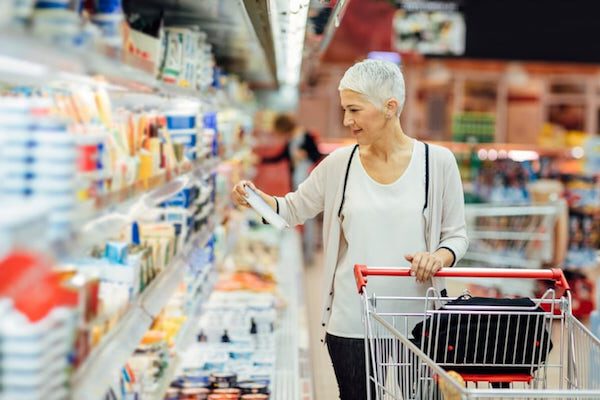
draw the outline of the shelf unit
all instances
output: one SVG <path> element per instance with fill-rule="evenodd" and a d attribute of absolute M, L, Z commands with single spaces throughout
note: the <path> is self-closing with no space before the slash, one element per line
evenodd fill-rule
<path fill-rule="evenodd" d="M 154 93 L 167 96 L 201 98 L 207 95 L 199 91 L 167 84 L 160 81 L 150 73 L 142 69 L 131 66 L 114 58 L 108 48 L 99 48 L 95 50 L 87 50 L 65 47 L 57 47 L 46 41 L 20 30 L 10 29 L 0 30 L 0 35 L 3 39 L 3 45 L 0 54 L 4 62 L 0 64 L 0 72 L 6 80 L 19 84 L 47 84 L 53 79 L 59 81 L 78 82 L 86 84 L 99 84 L 90 76 L 101 76 L 106 80 L 108 89 L 125 92 Z"/>
<path fill-rule="evenodd" d="M 139 181 L 122 189 L 108 193 L 81 205 L 76 213 L 78 217 L 74 224 L 79 227 L 70 236 L 54 241 L 50 246 L 50 251 L 56 258 L 61 259 L 77 254 L 82 254 L 88 251 L 92 246 L 100 241 L 108 239 L 109 233 L 104 231 L 99 235 L 92 236 L 83 228 L 111 214 L 117 214 L 126 215 L 128 210 L 145 195 L 151 194 L 155 191 L 159 192 L 168 189 L 168 185 L 176 180 L 191 176 L 206 176 L 214 172 L 218 167 L 221 161 L 217 159 L 212 159 L 183 164 L 172 170 L 167 171 L 146 181 Z"/>
<path fill-rule="evenodd" d="M 297 231 L 289 230 L 282 233 L 279 252 L 280 256 L 277 267 L 277 278 L 279 292 L 285 294 L 286 307 L 279 315 L 275 337 L 276 347 L 275 374 L 272 378 L 271 398 L 276 399 L 301 400 L 309 400 L 313 398 L 312 377 L 309 366 L 308 351 L 309 344 L 308 335 L 308 327 L 302 313 L 306 312 L 303 300 L 303 285 L 299 284 L 303 279 L 302 275 L 303 269 L 301 243 L 301 239 Z M 173 352 L 174 355 L 160 383 L 159 388 L 151 398 L 155 400 L 162 400 L 166 391 L 177 373 L 182 353 L 191 343 L 196 332 L 194 328 L 197 324 L 202 311 L 203 298 L 197 300 L 196 305 L 192 307 L 194 317 L 188 319 L 179 333 Z"/>
<path fill-rule="evenodd" d="M 202 275 L 198 278 L 197 282 L 199 286 L 208 287 L 208 290 L 203 290 L 201 294 L 194 300 L 190 309 L 190 314 L 177 336 L 176 341 L 172 350 L 172 354 L 169 365 L 160 382 L 157 391 L 150 397 L 155 400 L 160 400 L 164 399 L 165 394 L 171 383 L 175 378 L 181 362 L 181 355 L 192 342 L 196 333 L 194 329 L 197 326 L 203 311 L 203 306 L 213 288 L 210 282 L 210 276 L 215 272 L 213 268 L 205 269 Z"/>
<path fill-rule="evenodd" d="M 160 81 L 146 68 L 129 64 L 107 47 L 81 49 L 57 46 L 25 31 L 12 28 L 0 30 L 3 44 L 0 50 L 0 76 L 5 83 L 17 85 L 48 85 L 55 81 L 104 87 L 116 96 L 135 94 L 143 96 L 189 98 L 209 102 L 214 101 L 212 94 L 167 84 Z M 116 325 L 92 351 L 71 377 L 71 399 L 98 399 L 105 395 L 107 389 L 138 345 L 144 334 L 183 278 L 192 248 L 206 245 L 215 226 L 216 215 L 211 215 L 212 222 L 201 231 L 195 234 L 164 270 L 129 307 Z M 257 86 L 270 87 L 277 85 L 278 66 L 273 41 L 274 29 L 271 25 L 270 1 L 228 0 L 228 6 L 218 7 L 226 13 L 239 13 L 244 20 L 247 33 L 240 38 L 255 42 L 240 49 L 232 48 L 230 40 L 220 42 L 220 33 L 225 30 L 233 31 L 239 41 L 240 24 L 227 21 L 208 21 L 208 15 L 203 13 L 204 5 L 188 0 L 163 2 L 153 0 L 148 2 L 134 1 L 130 3 L 157 5 L 165 9 L 171 21 L 184 20 L 206 30 L 220 60 L 232 60 L 230 69 Z M 210 162 L 189 163 L 150 179 L 102 196 L 84 205 L 77 211 L 79 227 L 112 213 L 118 213 L 134 204 L 148 191 L 160 190 L 172 182 L 189 174 L 209 173 L 218 168 L 218 159 Z M 180 354 L 192 338 L 205 296 L 198 296 L 191 308 L 191 313 L 179 336 L 175 349 L 175 359 L 166 375 L 165 390 L 170 382 L 168 377 L 175 374 Z M 50 244 L 50 251 L 59 259 L 85 250 L 92 239 L 80 240 L 81 232 L 80 228 L 68 237 Z M 198 279 L 198 285 L 205 285 L 209 271 Z M 238 62 L 240 53 L 253 62 Z M 93 240 L 101 240 L 99 236 Z"/>
<path fill-rule="evenodd" d="M 113 379 L 139 344 L 141 339 L 157 315 L 167 302 L 183 278 L 187 265 L 187 261 L 192 250 L 199 247 L 204 247 L 210 238 L 214 227 L 214 221 L 202 230 L 194 235 L 182 250 L 161 273 L 135 301 L 119 322 L 92 352 L 81 366 L 77 369 L 72 378 L 72 399 L 102 398 Z"/>

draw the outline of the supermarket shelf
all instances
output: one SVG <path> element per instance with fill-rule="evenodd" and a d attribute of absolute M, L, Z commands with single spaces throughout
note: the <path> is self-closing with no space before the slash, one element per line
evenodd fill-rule
<path fill-rule="evenodd" d="M 512 279 L 509 281 L 499 278 L 487 278 L 483 279 L 471 278 L 458 278 L 445 281 L 450 288 L 454 287 L 458 288 L 453 291 L 450 289 L 453 296 L 463 294 L 464 290 L 471 285 L 474 285 L 486 288 L 492 288 L 496 289 L 504 295 L 516 295 L 524 297 L 530 297 L 534 296 L 536 286 L 536 282 L 534 280 L 522 279 Z"/>
<path fill-rule="evenodd" d="M 170 264 L 149 286 L 143 293 L 131 306 L 129 310 L 112 330 L 101 342 L 84 363 L 75 373 L 72 380 L 72 399 L 98 399 L 102 397 L 115 376 L 134 351 L 145 333 L 158 313 L 164 306 L 181 280 L 187 266 L 186 260 L 194 248 L 203 246 L 208 242 L 215 224 L 211 222 L 208 226 L 194 236 Z"/>
<path fill-rule="evenodd" d="M 127 222 L 128 210 L 144 196 L 151 197 L 163 197 L 168 193 L 179 191 L 180 185 L 174 181 L 189 176 L 204 177 L 213 172 L 221 160 L 215 159 L 184 164 L 145 181 L 141 181 L 127 187 L 99 197 L 93 201 L 81 205 L 76 213 L 77 218 L 73 225 L 81 227 L 68 237 L 54 241 L 50 247 L 50 251 L 59 259 L 75 255 L 88 253 L 91 247 L 107 239 Z"/>
<path fill-rule="evenodd" d="M 506 267 L 508 265 L 523 268 L 540 268 L 542 262 L 538 260 L 528 260 L 524 258 L 512 257 L 507 257 L 496 254 L 488 253 L 481 253 L 468 251 L 464 256 L 463 259 L 468 260 L 489 264 L 497 265 L 502 267 Z"/>
<path fill-rule="evenodd" d="M 155 400 L 162 400 L 165 398 L 165 394 L 169 387 L 171 383 L 175 377 L 177 370 L 181 361 L 180 356 L 176 354 L 171 357 L 169 365 L 164 373 L 162 378 L 156 391 L 150 397 L 150 399 Z"/>
<path fill-rule="evenodd" d="M 479 230 L 475 231 L 471 230 L 469 232 L 469 239 L 507 240 L 529 240 L 533 241 L 536 240 L 543 241 L 552 239 L 552 235 L 548 233 L 533 232 L 513 231 L 491 231 Z"/>
<path fill-rule="evenodd" d="M 122 91 L 149 93 L 155 93 L 167 96 L 188 97 L 198 98 L 204 96 L 201 92 L 191 89 L 166 84 L 158 80 L 150 73 L 142 69 L 131 66 L 116 59 L 114 54 L 107 48 L 91 49 L 77 49 L 64 46 L 60 47 L 20 30 L 11 29 L 0 31 L 3 42 L 0 58 L 7 58 L 10 62 L 0 63 L 0 69 L 4 78 L 19 84 L 47 83 L 52 79 L 94 84 L 96 82 L 89 76 L 100 75 L 108 81 L 107 88 Z"/>
<path fill-rule="evenodd" d="M 557 214 L 558 210 L 558 206 L 499 206 L 486 204 L 482 205 L 469 204 L 469 205 L 465 207 L 465 213 L 467 218 L 471 217 L 483 217 L 506 216 L 524 216 L 545 215 L 552 216 Z"/>
<path fill-rule="evenodd" d="M 140 340 L 151 324 L 154 319 L 134 304 L 113 329 L 102 341 L 85 362 L 76 372 L 73 377 L 72 390 L 72 399 L 81 399 L 85 398 L 100 399 L 105 393 L 109 385 L 138 345 Z"/>
<path fill-rule="evenodd" d="M 171 382 L 175 379 L 181 360 L 181 355 L 191 344 L 197 332 L 194 328 L 197 326 L 202 314 L 202 306 L 205 302 L 212 291 L 212 286 L 208 282 L 210 276 L 215 270 L 211 267 L 207 267 L 198 278 L 197 287 L 201 286 L 205 287 L 208 284 L 208 290 L 204 290 L 201 295 L 197 296 L 190 308 L 190 315 L 186 321 L 178 334 L 172 353 L 171 359 L 168 367 L 159 383 L 159 387 L 151 398 L 155 400 L 162 400 Z"/>

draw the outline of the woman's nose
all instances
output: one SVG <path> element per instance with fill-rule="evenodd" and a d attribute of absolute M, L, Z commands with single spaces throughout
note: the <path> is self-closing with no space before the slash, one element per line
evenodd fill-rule
<path fill-rule="evenodd" d="M 347 127 L 351 126 L 354 122 L 352 118 L 348 117 L 345 114 L 343 120 L 343 125 Z"/>

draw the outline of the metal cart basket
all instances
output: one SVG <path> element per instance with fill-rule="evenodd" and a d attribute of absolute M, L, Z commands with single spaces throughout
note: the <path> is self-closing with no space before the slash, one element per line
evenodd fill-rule
<path fill-rule="evenodd" d="M 528 279 L 549 280 L 565 289 L 565 296 L 558 298 L 554 289 L 549 289 L 542 297 L 528 300 L 525 306 L 508 305 L 502 301 L 490 300 L 483 305 L 461 304 L 470 302 L 468 297 L 449 298 L 441 296 L 436 288 L 429 288 L 425 297 L 378 297 L 367 292 L 367 276 L 410 277 L 410 268 L 373 268 L 356 264 L 354 271 L 358 290 L 363 299 L 368 398 L 381 400 L 547 399 L 600 399 L 600 341 L 572 315 L 569 286 L 561 270 L 468 268 L 447 268 L 437 272 L 436 277 L 451 277 L 504 278 L 509 285 L 511 279 Z M 407 301 L 422 301 L 423 312 L 402 312 Z M 377 312 L 393 309 L 399 312 Z"/>

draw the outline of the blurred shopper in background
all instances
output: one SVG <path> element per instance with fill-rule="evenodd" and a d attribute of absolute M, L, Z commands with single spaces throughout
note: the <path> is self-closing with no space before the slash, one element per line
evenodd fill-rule
<path fill-rule="evenodd" d="M 311 170 L 321 160 L 323 156 L 320 152 L 316 141 L 315 134 L 309 131 L 304 127 L 298 124 L 295 118 L 288 114 L 279 114 L 275 119 L 273 125 L 273 132 L 284 139 L 286 144 L 282 151 L 277 155 L 270 157 L 262 157 L 261 164 L 269 164 L 278 163 L 284 161 L 288 162 L 292 187 L 292 191 L 297 190 L 300 184 L 308 177 Z M 304 222 L 303 229 L 303 244 L 304 256 L 306 264 L 313 264 L 316 241 L 316 220 L 310 219 Z"/>
<path fill-rule="evenodd" d="M 443 294 L 445 287 L 444 282 L 432 276 L 441 268 L 454 266 L 467 250 L 468 244 L 466 233 L 462 184 L 455 158 L 448 149 L 420 142 L 406 135 L 400 125 L 400 116 L 405 100 L 404 77 L 397 65 L 387 61 L 365 60 L 348 69 L 339 84 L 341 105 L 344 111 L 344 125 L 349 128 L 357 144 L 336 150 L 324 159 L 295 191 L 282 197 L 274 197 L 256 190 L 292 227 L 323 212 L 323 240 L 325 267 L 323 292 L 324 298 L 322 326 L 342 400 L 363 400 L 367 398 L 367 384 L 361 304 L 353 274 L 354 264 L 377 266 L 410 266 L 416 279 L 370 277 L 368 289 L 379 296 L 424 297 L 428 288 L 433 285 Z M 233 189 L 232 198 L 238 205 L 247 206 L 245 186 L 255 189 L 251 181 L 241 181 Z M 422 302 L 406 302 L 406 309 L 389 311 L 396 312 L 422 312 Z M 387 312 L 384 305 L 378 304 L 378 312 Z"/>
<path fill-rule="evenodd" d="M 275 119 L 273 125 L 273 132 L 277 135 L 284 138 L 286 145 L 280 154 L 270 157 L 263 157 L 261 163 L 265 164 L 276 163 L 286 160 L 289 162 L 290 174 L 292 178 L 292 190 L 296 190 L 300 184 L 308 177 L 310 171 L 316 163 L 320 161 L 322 157 L 313 133 L 297 123 L 296 119 L 290 115 L 286 114 L 280 114 Z"/>

